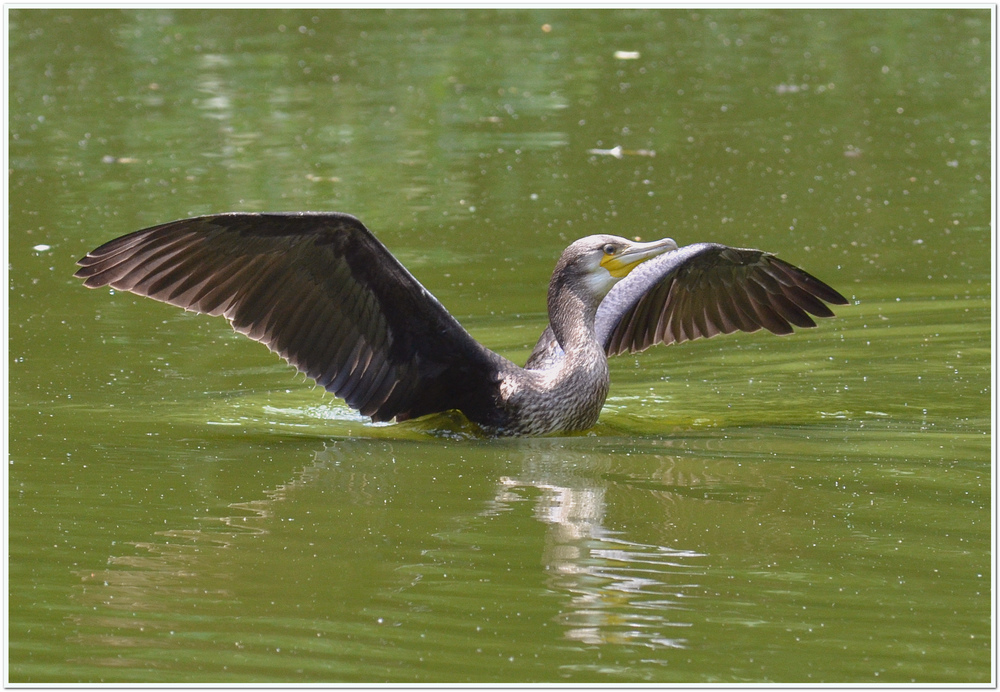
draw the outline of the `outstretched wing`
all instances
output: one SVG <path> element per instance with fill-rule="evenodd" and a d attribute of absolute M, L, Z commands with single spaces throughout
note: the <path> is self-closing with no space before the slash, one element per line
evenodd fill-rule
<path fill-rule="evenodd" d="M 703 242 L 685 247 L 641 263 L 611 289 L 598 308 L 595 320 L 595 333 L 609 355 L 641 351 L 655 344 L 667 344 L 738 331 L 752 332 L 765 328 L 776 334 L 792 333 L 794 327 L 816 327 L 811 316 L 830 317 L 834 315 L 824 302 L 841 305 L 848 302 L 840 293 L 801 269 L 765 252 Z M 562 351 L 548 327 L 538 341 L 527 363 L 526 368 L 543 368 L 562 358 Z"/>
<path fill-rule="evenodd" d="M 492 392 L 500 357 L 481 346 L 354 216 L 335 213 L 230 213 L 181 220 L 138 231 L 105 243 L 80 260 L 77 274 L 91 288 L 108 285 L 204 314 L 226 316 L 235 330 L 261 342 L 332 393 L 374 420 L 404 419 L 469 405 L 469 398 Z"/>
<path fill-rule="evenodd" d="M 789 334 L 796 327 L 816 327 L 813 317 L 833 317 L 833 312 L 823 302 L 840 305 L 848 302 L 840 293 L 801 269 L 765 252 L 709 243 L 702 243 L 684 247 L 641 264 L 611 290 L 599 307 L 595 323 L 596 333 L 609 355 L 641 351 L 655 344 L 667 344 L 739 331 L 752 332 L 764 328 L 776 334 Z"/>

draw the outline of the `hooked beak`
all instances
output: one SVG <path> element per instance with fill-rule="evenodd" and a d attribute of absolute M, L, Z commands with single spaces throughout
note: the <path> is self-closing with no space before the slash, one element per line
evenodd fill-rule
<path fill-rule="evenodd" d="M 620 253 L 602 259 L 601 264 L 613 278 L 621 279 L 628 275 L 632 270 L 642 262 L 670 251 L 677 250 L 678 246 L 672 238 L 665 238 L 660 240 L 646 243 L 632 243 Z"/>

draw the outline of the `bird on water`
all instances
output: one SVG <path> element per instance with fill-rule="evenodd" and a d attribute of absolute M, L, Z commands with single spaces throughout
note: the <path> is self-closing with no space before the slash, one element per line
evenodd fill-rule
<path fill-rule="evenodd" d="M 791 333 L 794 327 L 816 327 L 813 317 L 834 316 L 827 304 L 844 305 L 848 301 L 833 288 L 801 269 L 762 251 L 702 242 L 680 248 L 672 239 L 638 242 L 611 235 L 593 235 L 573 242 L 559 257 L 549 283 L 547 299 L 549 322 L 523 368 L 478 343 L 357 218 L 343 213 L 303 212 L 295 213 L 226 213 L 179 220 L 138 231 L 104 243 L 81 259 L 76 274 L 90 288 L 109 286 L 204 314 L 225 316 L 236 331 L 260 342 L 373 421 L 400 421 L 457 409 L 491 436 L 535 435 L 584 430 L 596 424 L 609 389 L 608 356 L 719 334 L 765 329 L 777 334 Z"/>

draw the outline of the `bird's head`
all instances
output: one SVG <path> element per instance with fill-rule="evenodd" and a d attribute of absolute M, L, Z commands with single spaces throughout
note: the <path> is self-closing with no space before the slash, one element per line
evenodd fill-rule
<path fill-rule="evenodd" d="M 644 261 L 678 248 L 676 242 L 669 238 L 644 243 L 610 235 L 593 235 L 575 241 L 563 252 L 553 274 L 553 282 L 562 279 L 583 287 L 597 304 L 617 282 L 624 278 L 637 266 Z"/>

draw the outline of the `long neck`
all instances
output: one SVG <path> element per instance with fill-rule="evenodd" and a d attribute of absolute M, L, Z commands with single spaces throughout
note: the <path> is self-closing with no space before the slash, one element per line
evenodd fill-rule
<path fill-rule="evenodd" d="M 550 325 L 565 356 L 553 360 L 546 370 L 536 371 L 541 378 L 539 392 L 545 419 L 552 430 L 579 430 L 588 428 L 597 421 L 609 389 L 609 372 L 606 354 L 595 333 L 594 322 L 597 309 L 596 299 L 574 290 L 564 282 L 553 282 L 549 292 L 548 302 Z"/>
<path fill-rule="evenodd" d="M 557 431 L 584 430 L 597 421 L 608 391 L 609 375 L 606 355 L 595 334 L 596 299 L 572 288 L 572 281 L 567 281 L 558 270 L 549 286 L 548 303 L 550 326 L 562 350 L 544 344 L 540 361 L 526 369 L 513 371 L 500 381 L 500 397 L 508 417 L 503 426 L 508 434 L 544 434 Z"/>
<path fill-rule="evenodd" d="M 549 320 L 554 334 L 564 352 L 569 356 L 574 351 L 591 349 L 595 347 L 603 351 L 598 343 L 594 329 L 594 324 L 598 303 L 593 297 L 573 288 L 568 282 L 561 280 L 554 280 L 548 289 L 548 306 Z"/>

